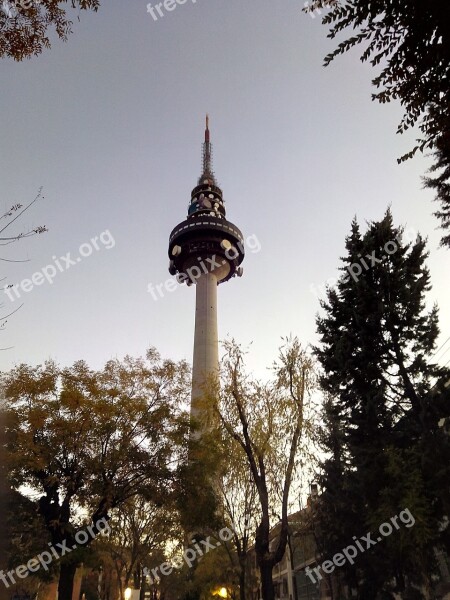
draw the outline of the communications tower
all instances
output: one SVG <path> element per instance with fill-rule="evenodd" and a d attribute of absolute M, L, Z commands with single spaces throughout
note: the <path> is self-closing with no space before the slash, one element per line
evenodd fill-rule
<path fill-rule="evenodd" d="M 219 366 L 217 314 L 217 286 L 235 276 L 242 276 L 241 264 L 244 258 L 244 242 L 242 233 L 234 224 L 227 220 L 222 191 L 218 185 L 212 168 L 212 146 L 210 140 L 209 119 L 207 114 L 203 152 L 203 169 L 196 187 L 192 190 L 187 217 L 172 230 L 169 240 L 169 272 L 177 278 L 178 282 L 196 286 L 195 330 L 194 341 L 191 406 L 191 418 L 201 422 L 202 411 L 201 400 L 206 380 L 217 375 Z"/>

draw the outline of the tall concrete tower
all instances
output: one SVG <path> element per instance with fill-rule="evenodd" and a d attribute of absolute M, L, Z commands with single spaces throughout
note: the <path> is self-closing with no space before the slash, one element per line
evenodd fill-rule
<path fill-rule="evenodd" d="M 169 272 L 177 278 L 178 282 L 196 286 L 195 330 L 194 343 L 191 408 L 191 417 L 196 420 L 200 420 L 202 415 L 201 399 L 203 395 L 203 387 L 207 379 L 218 375 L 217 287 L 232 277 L 242 275 L 241 264 L 244 258 L 244 241 L 241 231 L 227 219 L 222 190 L 218 187 L 212 166 L 212 146 L 210 141 L 209 120 L 206 115 L 206 126 L 203 147 L 203 170 L 196 187 L 192 190 L 187 218 L 172 230 L 169 240 Z"/>

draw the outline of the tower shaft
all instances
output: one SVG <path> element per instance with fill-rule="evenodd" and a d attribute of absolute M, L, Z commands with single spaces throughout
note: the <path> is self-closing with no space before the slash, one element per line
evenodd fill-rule
<path fill-rule="evenodd" d="M 219 361 L 218 352 L 217 300 L 217 291 L 218 281 L 215 273 L 209 272 L 200 276 L 196 283 L 195 333 L 194 339 L 191 408 L 191 418 L 198 422 L 205 413 L 204 398 L 206 386 L 211 385 L 218 376 Z"/>

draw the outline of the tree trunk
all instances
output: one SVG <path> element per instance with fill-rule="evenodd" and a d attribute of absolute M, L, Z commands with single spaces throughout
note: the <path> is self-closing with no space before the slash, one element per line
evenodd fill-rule
<path fill-rule="evenodd" d="M 73 586 L 77 565 L 73 563 L 66 564 L 62 563 L 60 569 L 60 573 L 58 589 L 58 600 L 72 600 Z"/>
<path fill-rule="evenodd" d="M 9 487 L 7 483 L 7 474 L 4 445 L 4 414 L 3 410 L 0 410 L 0 492 L 0 569 L 2 573 L 7 570 L 8 561 L 7 552 L 7 540 L 9 535 L 7 529 L 7 495 Z M 6 600 L 11 596 L 3 582 L 0 586 L 0 600 Z"/>
<path fill-rule="evenodd" d="M 294 554 L 292 546 L 292 542 L 290 533 L 288 530 L 288 534 L 287 543 L 289 552 L 291 571 L 291 581 L 294 593 L 294 600 L 298 600 L 298 596 L 297 583 L 294 571 Z"/>
<path fill-rule="evenodd" d="M 241 564 L 239 575 L 239 596 L 240 600 L 246 600 L 246 579 L 245 564 L 243 567 Z"/>
<path fill-rule="evenodd" d="M 146 585 L 147 581 L 143 571 L 141 567 L 140 568 L 140 600 L 144 600 L 145 599 Z"/>
<path fill-rule="evenodd" d="M 274 587 L 272 578 L 272 574 L 273 566 L 271 562 L 262 561 L 259 566 L 261 581 L 261 590 L 262 600 L 275 600 Z"/>
<path fill-rule="evenodd" d="M 117 567 L 116 570 L 118 577 L 119 595 L 120 600 L 124 600 L 123 582 L 122 581 L 121 573 Z"/>

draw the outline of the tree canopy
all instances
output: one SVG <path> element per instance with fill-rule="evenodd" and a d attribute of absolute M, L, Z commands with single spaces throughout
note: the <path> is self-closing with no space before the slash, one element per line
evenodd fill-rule
<path fill-rule="evenodd" d="M 438 331 L 437 307 L 426 310 L 426 296 L 430 289 L 430 276 L 425 263 L 427 255 L 425 241 L 419 236 L 413 244 L 402 241 L 402 228 L 395 226 L 388 210 L 382 221 L 370 223 L 366 232 L 362 235 L 355 220 L 346 242 L 346 255 L 342 258 L 344 272 L 335 289 L 330 289 L 322 306 L 324 313 L 317 320 L 320 343 L 315 351 L 323 370 L 321 382 L 327 396 L 324 413 L 323 444 L 327 457 L 323 463 L 319 512 L 321 551 L 328 557 L 350 544 L 353 536 L 360 536 L 384 523 L 407 507 L 415 518 L 414 529 L 397 532 L 370 551 L 358 557 L 358 564 L 345 566 L 347 583 L 365 599 L 375 598 L 377 593 L 413 593 L 413 588 L 428 588 L 436 568 L 434 548 L 449 548 L 449 531 L 441 526 L 449 512 L 450 440 L 440 423 L 448 414 L 450 370 L 432 362 Z"/>
<path fill-rule="evenodd" d="M 111 359 L 101 371 L 93 371 L 81 360 L 69 368 L 61 368 L 53 362 L 33 368 L 23 364 L 4 375 L 2 382 L 7 404 L 6 425 L 10 482 L 15 489 L 24 484 L 41 494 L 38 507 L 54 545 L 66 541 L 73 548 L 78 523 L 77 511 L 82 508 L 94 526 L 102 519 L 109 519 L 111 511 L 138 494 L 160 506 L 169 494 L 179 463 L 186 456 L 183 449 L 187 432 L 187 424 L 182 407 L 189 389 L 189 372 L 186 363 L 163 360 L 155 350 L 148 350 L 146 360 L 126 357 L 123 362 Z M 59 593 L 63 600 L 70 599 L 76 563 L 75 554 L 62 557 Z"/>
<path fill-rule="evenodd" d="M 299 493 L 300 476 L 304 471 L 315 430 L 313 393 L 316 388 L 316 377 L 313 359 L 301 345 L 297 338 L 287 338 L 279 350 L 278 360 L 273 364 L 273 378 L 266 384 L 253 379 L 246 373 L 243 350 L 234 342 L 226 343 L 226 354 L 223 361 L 221 390 L 215 389 L 211 395 L 225 440 L 231 440 L 236 452 L 240 452 L 246 466 L 245 471 L 238 476 L 252 481 L 247 493 L 254 486 L 257 499 L 256 503 L 249 497 L 246 502 L 256 525 L 254 536 L 256 557 L 261 579 L 261 592 L 263 600 L 274 600 L 274 589 L 272 579 L 272 568 L 281 561 L 286 550 L 288 535 L 288 516 L 292 503 L 294 492 Z M 281 523 L 275 540 L 271 539 L 272 526 Z M 242 485 L 242 492 L 246 491 Z"/>
<path fill-rule="evenodd" d="M 450 21 L 450 4 L 445 0 L 434 0 L 426 2 L 418 0 L 314 0 L 303 10 L 322 13 L 321 9 L 327 9 L 322 22 L 329 27 L 328 37 L 335 40 L 341 32 L 354 31 L 351 36 L 338 43 L 337 48 L 325 57 L 325 65 L 329 65 L 336 57 L 360 45 L 366 46 L 361 55 L 362 62 L 368 61 L 380 71 L 371 82 L 377 90 L 371 98 L 382 103 L 399 100 L 405 112 L 396 132 L 402 133 L 417 124 L 422 135 L 413 149 L 397 160 L 401 162 L 413 156 L 419 150 L 431 149 L 436 150 L 434 170 L 443 168 L 441 175 L 434 185 L 429 179 L 428 185 L 436 190 L 437 198 L 443 205 L 443 211 L 435 214 L 441 219 L 443 229 L 450 228 L 449 216 L 450 206 L 448 197 L 450 153 L 448 140 L 450 133 L 450 31 L 448 25 Z M 450 247 L 449 236 L 442 239 L 442 244 Z"/>
<path fill-rule="evenodd" d="M 441 241 L 441 245 L 450 248 L 450 126 L 449 125 L 441 135 L 437 139 L 435 143 L 434 158 L 434 163 L 430 169 L 430 175 L 424 178 L 425 186 L 433 190 L 436 194 L 435 198 L 441 205 L 440 210 L 435 212 L 435 216 L 439 218 L 441 222 L 441 228 L 446 232 Z M 450 118 L 449 118 L 446 124 L 450 124 Z"/>
<path fill-rule="evenodd" d="M 51 31 L 55 32 L 59 39 L 66 41 L 72 30 L 72 22 L 69 7 L 74 10 L 72 14 L 76 15 L 75 9 L 79 11 L 86 10 L 97 11 L 100 5 L 99 0 L 4 0 L 0 8 L 0 57 L 10 57 L 17 61 L 41 54 L 44 49 L 51 47 Z"/>

